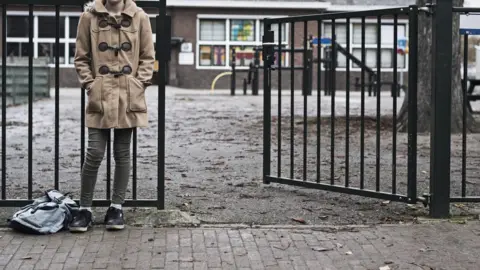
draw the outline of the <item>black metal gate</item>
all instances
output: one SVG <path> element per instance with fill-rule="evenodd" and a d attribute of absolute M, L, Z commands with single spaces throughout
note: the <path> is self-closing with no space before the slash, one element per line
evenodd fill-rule
<path fill-rule="evenodd" d="M 416 129 L 417 105 L 417 39 L 418 9 L 415 5 L 409 7 L 343 13 L 334 13 L 266 19 L 263 40 L 264 60 L 264 183 L 268 184 L 272 182 L 357 195 L 412 204 L 425 199 L 417 195 L 417 133 Z M 393 118 L 384 120 L 381 109 L 385 101 L 381 92 L 385 77 L 391 77 L 391 84 L 399 91 L 399 61 L 397 56 L 399 31 L 407 27 L 400 27 L 400 21 L 408 21 L 408 33 L 404 33 L 409 39 L 408 66 L 408 120 L 407 135 L 399 142 L 397 131 L 397 94 L 388 92 L 389 103 L 387 107 L 393 107 Z M 312 96 L 296 94 L 294 65 L 299 59 L 294 58 L 294 52 L 283 48 L 282 37 L 284 27 L 290 30 L 289 49 L 301 44 L 307 48 L 307 38 L 312 34 L 321 39 L 327 30 L 331 38 L 330 45 L 326 46 L 331 57 L 327 58 L 319 41 L 315 51 L 314 66 L 316 77 L 316 93 Z M 290 55 L 290 84 L 287 90 L 282 88 L 282 69 L 275 66 L 274 53 L 282 54 L 282 50 Z M 345 101 L 344 123 L 336 118 L 338 104 L 337 97 Z M 354 90 L 351 82 L 354 73 L 360 73 L 360 93 Z M 359 124 L 358 141 L 358 148 L 353 147 L 352 129 L 354 124 Z M 359 115 L 352 114 L 352 102 L 359 103 L 360 107 Z M 382 45 L 383 40 L 391 40 L 390 54 Z M 374 71 L 374 80 L 369 86 L 365 78 L 371 76 L 369 70 Z M 374 97 L 367 97 L 365 93 L 369 87 L 374 87 Z M 386 62 L 391 62 L 391 69 L 388 73 L 382 66 Z M 335 31 L 346 28 L 346 35 L 339 37 Z M 390 153 L 384 153 L 385 140 L 389 141 Z M 382 36 L 384 26 L 390 29 L 390 36 Z M 343 74 L 339 75 L 340 57 L 344 63 Z M 303 117 L 296 119 L 296 109 L 303 110 Z M 397 151 L 397 145 L 408 143 L 408 147 L 402 147 L 402 152 Z M 321 92 L 323 84 L 329 89 L 322 89 L 329 94 L 322 97 Z M 372 31 L 376 35 L 375 39 L 365 39 Z M 406 154 L 401 165 L 398 154 Z M 328 68 L 322 67 L 321 63 L 325 63 L 333 71 L 328 73 Z M 389 61 L 381 62 L 386 55 L 391 55 Z M 272 117 L 272 101 L 277 103 Z M 382 127 L 385 121 L 391 123 L 389 128 Z M 325 166 L 330 173 L 323 176 Z M 383 133 L 389 133 L 389 138 L 382 137 Z M 330 107 L 329 111 L 324 109 L 321 105 Z M 373 63 L 374 67 L 370 69 L 367 65 Z M 329 153 L 321 153 L 329 147 Z M 299 121 L 303 127 L 296 127 Z M 329 126 L 322 125 L 325 121 Z"/>
<path fill-rule="evenodd" d="M 453 7 L 453 0 L 438 0 L 424 7 L 412 6 L 401 8 L 266 19 L 263 43 L 265 64 L 264 69 L 264 184 L 273 182 L 409 203 L 422 202 L 430 207 L 430 216 L 443 218 L 450 216 L 450 202 L 480 202 L 480 195 L 474 186 L 479 184 L 475 177 L 468 181 L 467 171 L 475 171 L 478 165 L 467 163 L 468 152 L 476 157 L 475 147 L 467 147 L 467 125 L 476 120 L 467 113 L 473 111 L 470 103 L 480 100 L 480 96 L 473 93 L 474 86 L 480 85 L 480 80 L 468 78 L 468 31 L 459 34 L 463 42 L 463 78 L 461 100 L 451 93 L 453 88 L 459 89 L 454 72 L 461 63 L 461 58 L 452 49 L 453 25 L 457 25 L 458 14 L 480 13 L 480 8 Z M 295 73 L 290 69 L 290 91 L 282 89 L 282 70 L 273 65 L 274 51 L 282 51 L 281 37 L 283 24 L 289 24 L 290 34 L 290 48 L 295 47 L 295 38 L 301 36 L 305 48 L 307 35 L 313 32 L 319 39 L 327 29 L 331 41 L 327 48 L 331 56 L 327 58 L 319 43 L 317 48 L 316 73 L 316 98 L 311 103 L 305 94 L 300 102 L 295 103 Z M 426 61 L 418 55 L 418 16 L 424 16 L 432 22 L 431 104 L 429 146 L 417 150 L 417 61 Z M 408 21 L 408 87 L 400 85 L 398 74 L 400 61 L 397 55 L 401 21 Z M 406 89 L 407 104 L 398 116 L 397 102 L 400 89 Z M 389 119 L 382 118 L 382 109 L 385 105 L 385 98 L 390 103 L 393 116 Z M 461 137 L 452 138 L 452 118 L 457 121 Z M 382 98 L 382 87 L 386 84 L 391 84 L 391 97 Z M 397 133 L 397 116 L 405 123 L 406 133 Z M 290 113 L 285 124 L 282 117 L 285 103 L 290 103 Z M 351 89 L 351 78 L 355 72 L 360 73 L 360 78 L 355 78 L 355 89 L 359 89 L 360 93 Z M 295 119 L 295 108 L 303 109 L 303 119 Z M 331 97 L 321 95 L 322 81 L 327 81 L 324 91 L 331 93 Z M 322 178 L 322 165 L 329 165 L 329 173 Z M 352 135 L 359 135 L 359 145 L 352 144 Z M 347 31 L 341 36 L 337 36 L 336 31 L 342 27 Z M 286 151 L 289 158 L 285 171 L 283 159 Z M 276 115 L 272 115 L 272 101 L 277 103 Z M 320 65 L 322 61 L 330 65 L 332 72 Z M 339 110 L 341 115 L 345 105 L 344 117 L 339 119 L 335 117 Z M 322 155 L 322 149 L 330 148 L 326 158 Z M 298 140 L 302 141 L 301 150 L 296 151 Z M 359 131 L 355 130 L 355 120 L 360 122 Z M 337 103 L 336 98 L 345 100 L 344 105 Z M 291 67 L 296 60 L 291 52 Z M 329 137 L 322 140 L 322 133 L 328 133 Z M 383 32 L 384 27 L 390 27 L 390 33 Z M 304 161 L 297 166 L 298 155 Z M 329 112 L 321 108 L 327 105 L 331 108 Z M 429 180 L 417 181 L 419 175 Z M 289 97 L 291 101 L 283 102 L 282 97 Z M 297 120 L 304 125 L 296 129 Z M 286 129 L 290 129 L 290 134 L 281 134 Z M 278 101 L 271 98 L 278 92 Z M 453 158 L 458 158 L 456 164 L 452 165 Z M 365 95 L 365 89 L 369 89 L 369 96 Z M 423 166 L 421 172 L 417 171 L 418 166 Z M 374 98 L 369 97 L 373 88 Z M 313 106 L 314 115 L 308 106 Z M 297 132 L 302 138 L 296 139 Z M 290 148 L 285 151 L 283 144 Z M 276 165 L 276 172 L 271 171 Z M 273 79 L 276 74 L 278 82 Z M 392 66 L 388 69 L 389 60 Z"/>
<path fill-rule="evenodd" d="M 54 0 L 4 0 L 1 5 L 2 15 L 1 19 L 2 31 L 2 142 L 2 159 L 1 194 L 0 207 L 20 207 L 32 201 L 34 179 L 33 156 L 33 141 L 34 137 L 33 126 L 33 44 L 34 9 L 40 6 L 53 9 L 55 13 L 55 20 L 56 30 L 54 55 L 55 59 L 55 103 L 54 140 L 54 175 L 53 183 L 48 188 L 62 189 L 60 182 L 60 149 L 59 145 L 60 137 L 60 102 L 59 98 L 60 90 L 60 54 L 59 50 L 60 38 L 60 18 L 61 8 L 82 8 L 86 1 L 80 0 L 72 1 Z M 28 43 L 28 155 L 28 164 L 25 182 L 26 186 L 26 198 L 10 198 L 6 188 L 9 184 L 8 178 L 21 176 L 8 176 L 7 159 L 7 128 L 9 119 L 7 112 L 7 9 L 12 6 L 24 8 L 28 8 L 28 20 L 29 24 Z M 165 92 L 166 72 L 157 72 L 158 96 L 157 178 L 156 199 L 147 200 L 137 198 L 137 130 L 134 131 L 133 138 L 132 198 L 125 202 L 125 206 L 149 206 L 164 209 L 164 186 L 165 120 Z M 170 34 L 169 23 L 166 13 L 166 0 L 157 1 L 135 1 L 139 7 L 155 10 L 159 13 L 156 17 L 156 58 L 160 71 L 165 70 L 166 64 L 170 56 Z M 110 205 L 111 181 L 111 139 L 107 145 L 107 159 L 106 196 L 105 200 L 94 200 L 94 206 L 106 206 Z M 83 165 L 85 153 L 85 112 L 83 108 L 81 113 L 80 156 L 79 165 Z M 82 88 L 81 101 L 82 107 L 85 108 L 85 92 Z"/>

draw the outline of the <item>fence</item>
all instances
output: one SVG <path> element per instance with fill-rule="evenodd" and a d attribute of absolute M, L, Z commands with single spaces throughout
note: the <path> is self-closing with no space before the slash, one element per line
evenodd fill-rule
<path fill-rule="evenodd" d="M 16 207 L 24 205 L 32 201 L 34 177 L 33 166 L 33 141 L 34 137 L 33 126 L 33 54 L 29 53 L 28 58 L 28 160 L 26 176 L 26 198 L 21 199 L 17 198 L 13 199 L 7 197 L 7 175 L 8 169 L 6 164 L 7 156 L 7 112 L 6 108 L 7 90 L 6 76 L 7 66 L 6 34 L 7 28 L 7 9 L 11 5 L 28 7 L 29 14 L 28 18 L 29 22 L 28 44 L 29 52 L 33 51 L 34 7 L 43 6 L 54 8 L 56 23 L 55 52 L 55 109 L 54 132 L 54 180 L 51 187 L 57 189 L 61 189 L 59 176 L 60 168 L 59 160 L 60 156 L 59 142 L 60 138 L 60 103 L 59 98 L 60 90 L 59 86 L 60 76 L 59 70 L 60 17 L 60 11 L 62 7 L 76 7 L 83 10 L 84 1 L 70 1 L 66 2 L 61 0 L 5 0 L 1 4 L 2 14 L 2 46 L 3 50 L 2 57 L 2 155 L 1 195 L 0 207 Z M 165 90 L 166 72 L 157 72 L 159 102 L 158 107 L 158 124 L 157 153 L 158 157 L 157 172 L 157 182 L 156 199 L 150 200 L 137 198 L 137 133 L 134 129 L 133 138 L 133 162 L 132 199 L 125 201 L 125 206 L 150 206 L 164 209 L 164 172 L 165 138 L 164 134 L 165 126 Z M 138 7 L 156 9 L 158 13 L 156 17 L 156 58 L 160 70 L 164 70 L 169 57 L 170 31 L 165 27 L 169 24 L 166 18 L 166 0 L 158 1 L 136 1 Z M 107 163 L 106 196 L 105 200 L 94 200 L 94 206 L 106 206 L 110 205 L 111 185 L 111 140 L 109 139 L 107 146 Z M 85 109 L 85 90 L 82 89 L 81 99 L 82 109 L 81 113 L 80 154 L 80 164 L 83 165 L 85 153 Z"/>

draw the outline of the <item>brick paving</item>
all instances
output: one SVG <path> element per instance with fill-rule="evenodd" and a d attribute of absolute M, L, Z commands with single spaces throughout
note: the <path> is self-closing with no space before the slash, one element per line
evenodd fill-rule
<path fill-rule="evenodd" d="M 326 269 L 478 269 L 480 244 L 480 224 L 475 222 L 464 225 L 443 222 L 432 224 L 385 226 L 340 229 L 323 227 L 300 228 L 276 228 L 272 227 L 250 228 L 221 227 L 175 228 L 130 228 L 120 232 L 106 232 L 100 226 L 85 234 L 71 234 L 66 232 L 48 236 L 31 236 L 18 234 L 6 229 L 0 232 L 0 269 L 7 269 L 186 269 L 194 270 L 201 269 Z"/>

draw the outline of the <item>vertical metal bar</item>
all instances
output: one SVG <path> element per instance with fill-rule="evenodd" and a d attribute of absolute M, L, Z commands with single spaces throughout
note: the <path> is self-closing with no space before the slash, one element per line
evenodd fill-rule
<path fill-rule="evenodd" d="M 393 46 L 394 44 L 393 55 L 393 81 L 395 88 L 395 92 L 393 96 L 393 113 L 392 144 L 392 194 L 396 194 L 396 175 L 397 141 L 397 92 L 400 91 L 398 84 L 398 56 L 397 52 L 398 48 L 398 16 L 396 13 L 394 16 L 394 31 L 393 35 L 394 41 Z"/>
<path fill-rule="evenodd" d="M 110 128 L 108 131 L 107 144 L 107 154 L 106 173 L 106 200 L 111 200 L 111 146 L 112 142 L 111 137 L 112 133 Z"/>
<path fill-rule="evenodd" d="M 7 171 L 6 162 L 6 106 L 7 98 L 6 100 L 7 94 L 6 96 L 7 89 L 6 85 L 7 83 L 6 79 L 7 75 L 6 73 L 7 69 L 7 48 L 6 50 L 7 44 L 6 40 L 7 30 L 7 5 L 3 3 L 2 8 L 2 189 L 1 193 L 2 197 L 2 200 L 6 200 L 6 169 Z"/>
<path fill-rule="evenodd" d="M 277 137 L 278 141 L 278 169 L 277 176 L 280 178 L 282 174 L 281 169 L 282 160 L 281 159 L 282 153 L 281 155 L 282 147 L 282 132 L 281 134 L 282 128 L 282 111 L 281 113 L 282 104 L 281 106 L 282 100 L 282 59 L 282 25 L 280 22 L 278 25 L 278 52 L 277 56 L 278 60 L 278 133 L 277 131 L 278 135 Z"/>
<path fill-rule="evenodd" d="M 307 61 L 308 31 L 308 26 L 307 21 L 304 22 L 303 49 L 303 101 L 304 105 L 303 118 L 303 132 L 304 130 L 303 137 L 303 181 L 307 181 L 307 130 L 308 126 L 307 121 L 307 96 L 309 95 L 308 84 L 307 65 L 308 65 Z"/>
<path fill-rule="evenodd" d="M 28 98 L 28 199 L 30 200 L 32 199 L 33 183 L 33 122 L 33 53 L 34 49 L 33 44 L 33 34 L 34 28 L 33 5 L 29 3 L 29 27 L 28 64 L 28 87 L 29 91 Z"/>
<path fill-rule="evenodd" d="M 349 135 L 350 129 L 349 131 L 350 119 L 350 58 L 346 56 L 346 115 L 345 144 L 345 187 L 349 187 L 349 154 L 350 156 L 349 149 Z M 350 18 L 346 18 L 346 51 L 350 53 Z"/>
<path fill-rule="evenodd" d="M 380 157 L 381 153 L 380 131 L 381 107 L 381 16 L 378 16 L 377 19 L 377 58 L 376 56 L 377 65 L 376 100 L 377 104 L 376 105 L 376 161 L 376 192 L 380 191 Z"/>
<path fill-rule="evenodd" d="M 231 65 L 232 69 L 231 82 L 231 94 L 232 96 L 235 95 L 236 81 L 236 51 L 234 47 L 232 50 L 231 62 L 232 61 Z"/>
<path fill-rule="evenodd" d="M 331 156 L 330 165 L 331 165 L 330 172 L 330 184 L 334 186 L 335 176 L 335 170 L 334 172 L 335 166 L 335 112 L 336 78 L 337 55 L 336 46 L 336 27 L 335 18 L 332 21 L 332 40 L 331 45 L 332 43 L 331 57 L 332 61 L 331 66 L 331 110 L 330 133 L 331 153 L 330 151 Z"/>
<path fill-rule="evenodd" d="M 295 81 L 294 83 L 295 75 L 294 73 L 295 57 L 294 51 L 295 47 L 295 22 L 292 22 L 291 24 L 290 39 L 291 37 L 290 48 L 291 46 L 290 55 L 290 72 L 291 94 L 291 108 L 290 115 L 291 113 L 290 125 L 291 129 L 290 138 L 291 142 L 290 143 L 290 178 L 294 180 L 294 149 L 295 151 L 294 142 L 294 134 L 295 136 L 294 127 L 294 115 L 295 117 L 294 108 L 294 93 Z"/>
<path fill-rule="evenodd" d="M 137 128 L 134 128 L 133 131 L 133 142 L 132 146 L 133 150 L 132 159 L 133 166 L 132 171 L 132 196 L 133 200 L 137 200 L 137 154 Z"/>
<path fill-rule="evenodd" d="M 364 121 L 365 113 L 365 69 L 363 64 L 361 67 L 361 117 L 360 122 L 361 120 L 360 135 L 360 189 L 364 189 L 364 168 L 365 136 L 365 125 Z M 365 41 L 365 17 L 361 17 L 361 60 L 364 65 L 366 62 Z"/>
<path fill-rule="evenodd" d="M 264 143 L 263 176 L 264 182 L 269 182 L 265 179 L 270 176 L 271 162 L 271 78 L 270 74 L 271 70 L 271 64 L 267 59 L 266 55 L 267 45 L 263 45 L 264 54 L 263 58 L 264 62 L 263 68 L 264 74 L 264 123 L 264 128 L 263 132 L 264 138 Z M 268 20 L 264 20 L 264 34 L 263 32 L 264 40 L 262 41 L 266 42 L 270 40 L 265 40 L 271 30 L 271 25 Z M 270 45 L 274 51 L 274 46 Z M 274 42 L 274 38 L 273 40 L 270 42 Z"/>
<path fill-rule="evenodd" d="M 467 93 L 468 69 L 468 39 L 469 35 L 465 33 L 464 38 L 464 48 L 463 71 L 463 90 L 462 123 L 462 173 L 461 191 L 462 197 L 466 197 L 466 155 L 467 133 L 467 102 L 468 98 Z"/>
<path fill-rule="evenodd" d="M 417 92 L 418 70 L 418 6 L 411 6 L 409 14 L 409 57 L 408 96 L 408 147 L 408 157 L 407 172 L 408 176 L 407 187 L 407 194 L 411 203 L 416 203 L 417 197 L 417 118 Z M 451 53 L 446 62 L 450 62 L 450 68 L 448 72 L 451 72 Z M 450 36 L 450 41 L 452 40 L 451 35 L 452 31 L 450 25 L 450 31 L 445 33 Z M 451 42 L 445 47 L 450 47 L 450 54 L 451 52 Z M 449 13 L 451 14 L 452 5 L 450 6 Z M 451 81 L 450 80 L 446 83 L 450 85 Z M 441 107 L 447 106 L 446 104 L 442 104 Z M 442 122 L 447 121 L 447 119 L 443 119 Z M 448 129 L 448 134 L 450 134 L 450 129 Z"/>
<path fill-rule="evenodd" d="M 85 158 L 85 111 L 86 95 L 85 91 L 86 92 L 84 88 L 82 88 L 81 95 L 81 107 L 82 105 L 81 113 L 80 138 L 80 146 L 81 150 L 80 161 L 81 167 L 82 169 L 84 164 Z M 84 5 L 81 5 L 82 10 L 83 12 L 85 8 Z"/>
<path fill-rule="evenodd" d="M 165 84 L 166 82 L 166 76 L 165 72 L 158 72 L 157 74 L 159 83 L 158 84 L 158 126 L 157 167 L 157 209 L 165 209 L 165 110 L 166 88 Z M 157 16 L 157 31 L 156 40 L 156 52 L 159 65 L 159 69 L 165 69 L 167 56 L 164 51 L 169 48 L 171 37 L 167 33 L 171 31 L 166 32 L 167 30 L 165 26 L 166 12 L 166 0 L 160 0 L 159 12 L 159 16 Z"/>
<path fill-rule="evenodd" d="M 56 4 L 55 9 L 56 30 L 55 45 L 55 147 L 54 152 L 55 150 L 54 173 L 54 186 L 56 190 L 59 190 L 59 120 L 59 96 L 60 94 L 59 89 L 60 79 L 59 81 L 60 74 L 59 76 L 60 49 L 59 51 L 60 45 L 60 41 L 59 43 L 60 37 L 60 6 Z"/>
<path fill-rule="evenodd" d="M 322 35 L 322 21 L 318 20 L 317 23 L 317 32 L 318 32 L 317 36 L 318 40 L 317 45 L 317 60 L 318 58 L 317 65 L 317 119 L 316 123 L 317 127 L 317 150 L 316 148 L 317 155 L 316 159 L 317 167 L 316 182 L 320 184 L 321 178 L 321 70 L 322 62 L 321 53 L 320 38 Z"/>

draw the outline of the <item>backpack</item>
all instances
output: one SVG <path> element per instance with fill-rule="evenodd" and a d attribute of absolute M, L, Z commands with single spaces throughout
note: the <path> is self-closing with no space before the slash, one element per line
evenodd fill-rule
<path fill-rule="evenodd" d="M 45 192 L 44 196 L 36 199 L 30 204 L 23 207 L 15 213 L 9 221 L 9 227 L 20 232 L 31 234 L 52 234 L 64 229 L 66 229 L 73 218 L 74 214 L 78 211 L 78 207 L 75 201 L 67 197 L 68 193 L 64 194 L 54 189 L 50 189 Z"/>

